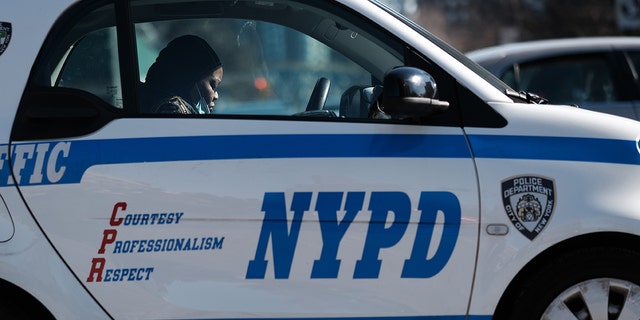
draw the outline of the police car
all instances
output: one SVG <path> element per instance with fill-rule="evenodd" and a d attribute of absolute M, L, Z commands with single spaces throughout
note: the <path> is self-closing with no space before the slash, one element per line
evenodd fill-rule
<path fill-rule="evenodd" d="M 540 104 L 536 95 L 516 92 L 434 36 L 376 1 L 348 0 L 77 0 L 38 1 L 26 0 L 0 6 L 0 318 L 63 319 L 640 319 L 640 149 L 640 124 L 633 120 L 571 107 Z M 165 58 L 173 40 L 187 35 L 201 39 L 216 52 L 225 74 L 215 85 L 217 100 L 208 114 L 157 113 L 145 106 L 145 88 L 154 65 Z M 194 63 L 196 46 L 171 51 L 188 59 L 169 59 L 168 67 Z M 180 67 L 162 79 L 180 79 Z"/>

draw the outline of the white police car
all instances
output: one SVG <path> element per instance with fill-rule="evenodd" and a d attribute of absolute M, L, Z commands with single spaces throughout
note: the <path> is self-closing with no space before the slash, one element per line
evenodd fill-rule
<path fill-rule="evenodd" d="M 30 0 L 1 5 L 0 18 L 0 318 L 131 319 L 640 319 L 640 179 L 639 122 L 571 107 L 533 104 L 534 96 L 517 93 L 435 37 L 376 2 L 357 0 L 159 0 L 41 1 Z M 148 70 L 170 41 L 184 35 L 198 36 L 216 51 L 225 71 L 213 115 L 151 113 L 144 101 Z M 173 67 L 196 60 L 172 59 Z M 174 53 L 195 55 L 195 46 Z M 180 78 L 180 67 L 163 79 Z"/>

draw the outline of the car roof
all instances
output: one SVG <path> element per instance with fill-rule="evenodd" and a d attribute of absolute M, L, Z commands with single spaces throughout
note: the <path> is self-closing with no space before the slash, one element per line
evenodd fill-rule
<path fill-rule="evenodd" d="M 493 71 L 516 63 L 568 54 L 576 54 L 609 51 L 615 49 L 623 50 L 626 49 L 640 49 L 640 37 L 584 37 L 580 38 L 572 38 L 541 40 L 512 43 L 488 47 L 468 52 L 467 56 L 484 67 Z"/>

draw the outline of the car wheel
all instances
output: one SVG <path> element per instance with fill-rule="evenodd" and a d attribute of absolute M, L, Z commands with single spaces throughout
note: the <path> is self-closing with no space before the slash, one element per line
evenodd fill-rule
<path fill-rule="evenodd" d="M 640 253 L 631 250 L 605 247 L 599 247 L 575 251 L 539 264 L 537 270 L 529 274 L 512 304 L 508 306 L 511 312 L 507 312 L 506 319 L 557 320 L 555 319 L 602 320 L 616 319 L 621 320 L 631 319 L 636 320 L 640 319 L 640 263 Z"/>

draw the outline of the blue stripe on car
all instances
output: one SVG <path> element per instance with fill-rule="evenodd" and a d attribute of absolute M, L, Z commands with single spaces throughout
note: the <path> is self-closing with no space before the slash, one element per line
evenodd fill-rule
<path fill-rule="evenodd" d="M 481 135 L 441 135 L 384 134 L 285 134 L 281 135 L 246 135 L 165 137 L 70 141 L 68 156 L 55 162 L 58 168 L 64 167 L 64 174 L 56 183 L 78 183 L 87 169 L 92 166 L 118 164 L 155 162 L 209 160 L 252 159 L 333 158 L 452 158 L 462 159 L 474 157 L 478 159 L 519 159 L 592 162 L 635 165 L 640 164 L 640 155 L 636 141 L 607 139 L 560 137 Z M 34 172 L 37 155 L 31 155 L 21 173 L 21 185 L 53 183 L 45 179 L 35 183 L 28 178 Z M 3 165 L 0 171 L 0 186 L 10 184 L 8 165 Z M 54 144 L 58 142 L 40 142 L 31 145 Z M 46 162 L 48 155 L 41 157 Z M 5 155 L 0 161 L 7 160 Z"/>

